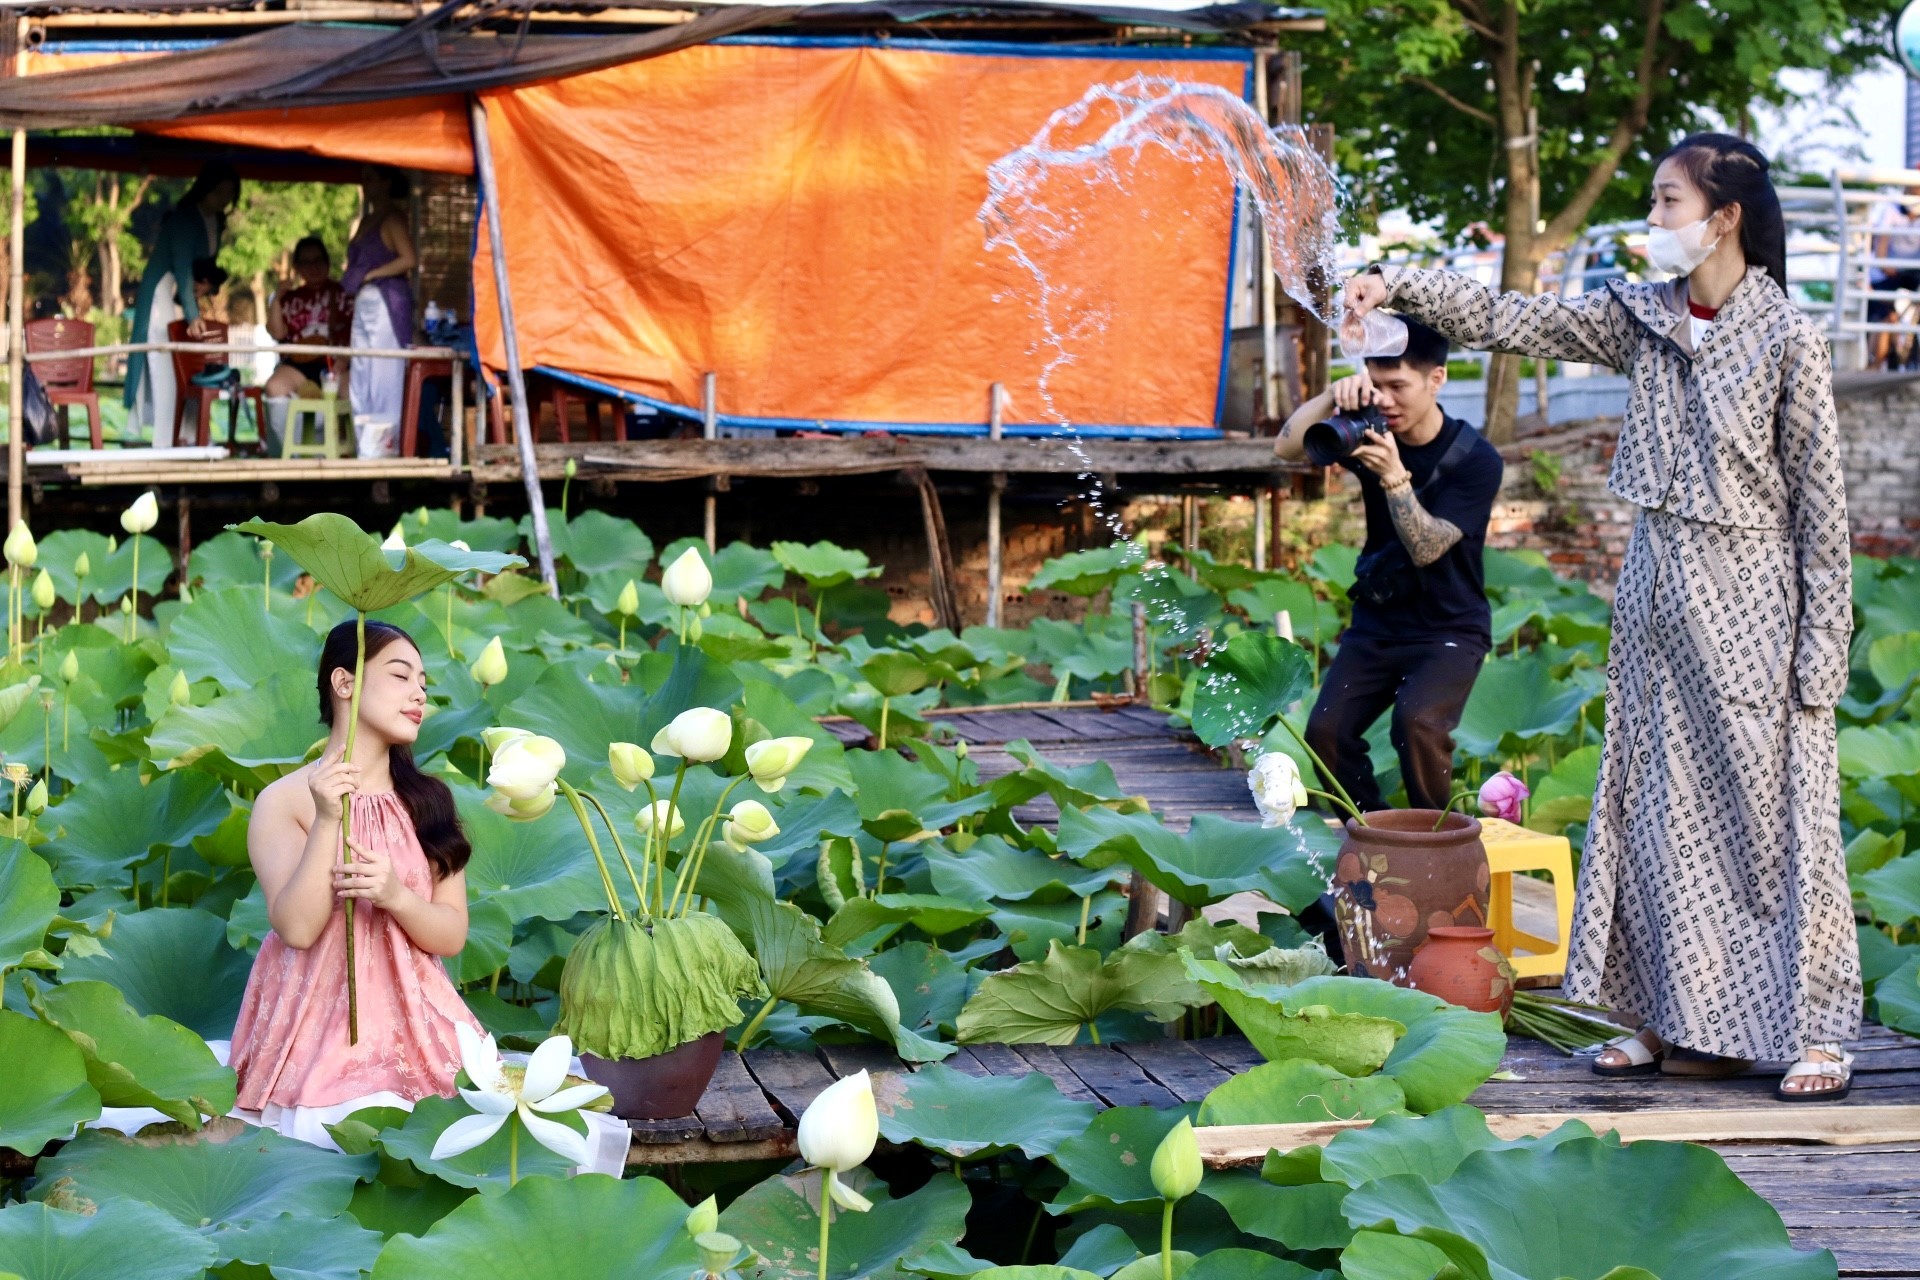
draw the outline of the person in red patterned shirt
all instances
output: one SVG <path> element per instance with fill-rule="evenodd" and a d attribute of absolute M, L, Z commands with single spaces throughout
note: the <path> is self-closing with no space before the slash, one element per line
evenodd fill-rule
<path fill-rule="evenodd" d="M 319 383 L 329 364 L 328 356 L 298 357 L 298 353 L 284 349 L 303 345 L 346 346 L 350 340 L 352 301 L 331 274 L 330 256 L 322 239 L 310 235 L 295 245 L 292 264 L 301 281 L 297 287 L 280 291 L 268 307 L 267 330 L 283 350 L 280 363 L 266 383 L 271 434 L 269 452 L 277 452 L 277 440 L 284 428 L 290 397 L 320 395 Z"/>

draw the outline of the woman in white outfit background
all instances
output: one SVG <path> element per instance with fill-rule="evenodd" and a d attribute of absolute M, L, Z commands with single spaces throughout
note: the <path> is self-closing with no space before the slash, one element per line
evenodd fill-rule
<path fill-rule="evenodd" d="M 354 302 L 350 346 L 361 349 L 391 349 L 411 344 L 413 328 L 413 304 L 409 276 L 419 259 L 407 225 L 406 202 L 411 188 L 404 172 L 383 166 L 366 166 L 361 183 L 368 208 L 349 246 L 342 286 Z M 349 400 L 356 419 L 398 424 L 404 395 L 405 362 L 399 359 L 353 358 L 349 376 Z"/>

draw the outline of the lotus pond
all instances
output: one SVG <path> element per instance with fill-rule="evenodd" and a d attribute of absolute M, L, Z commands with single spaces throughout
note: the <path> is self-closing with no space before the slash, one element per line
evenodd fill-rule
<path fill-rule="evenodd" d="M 321 1280 L 461 1277 L 982 1277 L 986 1280 L 1401 1278 L 1833 1276 L 1831 1256 L 1793 1252 L 1777 1214 L 1707 1149 L 1597 1137 L 1576 1122 L 1538 1140 L 1499 1141 L 1465 1099 L 1498 1068 L 1506 1039 L 1498 1020 L 1375 981 L 1331 975 L 1288 915 L 1209 924 L 1202 909 L 1246 890 L 1298 911 L 1325 889 L 1333 838 L 1313 814 L 1276 828 L 1206 816 L 1177 831 L 1097 764 L 1064 767 L 1016 742 L 1013 770 L 988 779 L 940 723 L 942 709 L 1132 693 L 1225 754 L 1289 751 L 1341 623 L 1353 554 L 1326 549 L 1295 572 L 1258 572 L 1196 554 L 1158 565 L 1131 543 L 1057 558 L 1031 584 L 1089 598 L 1084 620 L 955 633 L 895 624 L 866 556 L 826 544 L 656 544 L 634 523 L 599 511 L 551 514 L 561 598 L 497 556 L 526 550 L 526 526 L 421 510 L 387 538 L 447 567 L 433 586 L 370 612 L 419 640 L 432 686 L 416 758 L 451 786 L 472 843 L 468 943 L 447 969 L 501 1048 L 531 1052 L 555 1029 L 569 953 L 609 912 L 673 885 L 711 911 L 751 961 L 726 1030 L 729 1049 L 877 1043 L 920 1068 L 879 1087 L 876 1153 L 826 1165 L 844 1193 L 822 1267 L 823 1175 L 794 1162 L 688 1167 L 672 1177 L 564 1177 L 568 1161 L 504 1128 L 454 1156 L 440 1138 L 472 1112 L 457 1099 L 360 1112 L 332 1127 L 338 1153 L 225 1120 L 235 1080 L 205 1044 L 229 1035 L 267 916 L 244 847 L 253 797 L 319 751 L 312 673 L 321 635 L 356 610 L 257 537 L 225 532 L 195 549 L 183 579 L 159 541 L 68 530 L 8 543 L 10 646 L 0 677 L 0 973 L 0 1276 Z M 1874 1015 L 1920 1035 L 1920 562 L 1857 560 L 1854 682 L 1840 713 L 1844 821 Z M 1457 735 L 1467 780 L 1507 768 L 1531 784 L 1527 825 L 1581 841 L 1594 784 L 1609 608 L 1528 555 L 1489 554 L 1497 642 Z M 941 1064 L 959 1044 L 1107 1042 L 1239 1030 L 1268 1061 L 1185 1108 L 1095 1107 L 1063 1096 L 1046 1076 L 972 1078 Z M 550 738 L 563 758 L 552 786 L 594 797 L 655 880 L 649 891 L 566 808 L 504 796 L 485 782 L 504 729 Z M 1333 1116 L 1378 1122 L 1245 1170 L 1202 1172 L 1183 1146 L 1186 1125 L 1319 1121 Z M 699 708 L 726 722 L 719 753 L 676 747 L 677 831 L 615 744 L 656 744 Z M 1184 908 L 1182 928 L 1122 937 L 1134 874 Z M 133 1138 L 93 1126 L 105 1107 L 153 1107 L 172 1119 Z M 660 572 L 690 551 L 710 584 L 702 604 Z M 1044 796 L 1060 810 L 1057 825 L 1024 825 L 1014 814 Z M 1399 789 L 1382 723 L 1375 746 L 1386 794 Z M 797 742 L 768 790 L 767 743 Z M 765 820 L 722 803 L 745 780 Z M 826 717 L 863 725 L 865 744 L 845 745 Z M 1135 677 L 1135 617 L 1144 618 L 1147 670 Z M 822 1127 L 857 1133 L 858 1104 Z"/>

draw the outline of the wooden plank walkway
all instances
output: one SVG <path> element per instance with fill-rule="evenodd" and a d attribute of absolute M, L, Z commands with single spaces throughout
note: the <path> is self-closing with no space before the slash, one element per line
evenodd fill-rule
<path fill-rule="evenodd" d="M 1733 1142 L 1714 1144 L 1738 1174 L 1779 1209 L 1796 1245 L 1834 1250 L 1842 1276 L 1920 1280 L 1920 1141 L 1845 1147 Z M 1253 819 L 1243 779 L 1147 708 L 1050 707 L 934 714 L 969 744 L 985 778 L 1020 767 L 1003 749 L 1007 742 L 1024 737 L 1058 766 L 1107 761 L 1125 792 L 1145 795 L 1170 824 L 1183 827 L 1199 812 Z M 1589 1063 L 1524 1038 L 1512 1038 L 1503 1066 L 1519 1078 L 1488 1082 L 1468 1100 L 1488 1113 L 1556 1114 L 1720 1110 L 1794 1106 L 1795 1112 L 1874 1105 L 1920 1106 L 1920 1042 L 1872 1025 L 1851 1048 L 1858 1058 L 1851 1097 L 1818 1107 L 1775 1102 L 1772 1091 L 1781 1066 L 1762 1067 L 1730 1081 L 1702 1082 L 1655 1076 L 1606 1081 L 1592 1074 Z M 881 1074 L 909 1070 L 878 1046 L 822 1046 L 810 1053 L 763 1049 L 727 1056 L 695 1115 L 686 1121 L 636 1122 L 630 1164 L 655 1165 L 787 1157 L 796 1154 L 793 1126 L 808 1103 L 834 1079 L 864 1068 Z M 1065 1095 L 1104 1107 L 1198 1101 L 1218 1083 L 1263 1061 L 1249 1043 L 1237 1036 L 1191 1041 L 1163 1040 L 1102 1046 L 980 1045 L 960 1048 L 947 1065 L 977 1077 L 1045 1073 Z M 1048 801 L 1022 811 L 1023 822 L 1058 818 Z M 828 726 L 849 742 L 865 738 L 860 726 L 843 721 Z"/>

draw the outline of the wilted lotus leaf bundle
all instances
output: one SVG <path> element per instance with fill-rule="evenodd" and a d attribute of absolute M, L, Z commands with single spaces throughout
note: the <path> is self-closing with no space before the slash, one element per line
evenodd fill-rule
<path fill-rule="evenodd" d="M 656 917 L 648 923 L 604 918 L 577 940 L 564 966 L 560 983 L 560 1014 L 554 1033 L 569 1035 L 578 1050 L 605 1058 L 643 1058 L 660 1054 L 711 1032 L 728 1029 L 740 1020 L 739 998 L 766 998 L 757 963 L 720 919 L 699 912 L 678 918 Z"/>

